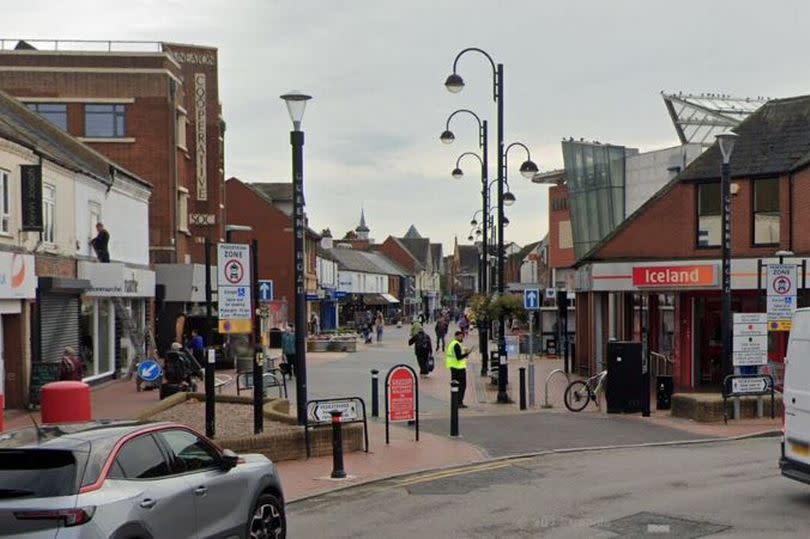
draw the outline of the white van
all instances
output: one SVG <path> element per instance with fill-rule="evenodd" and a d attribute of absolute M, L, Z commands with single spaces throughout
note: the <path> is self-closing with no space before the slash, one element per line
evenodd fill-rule
<path fill-rule="evenodd" d="M 783 398 L 785 413 L 784 435 L 782 443 L 780 466 L 783 475 L 792 479 L 810 484 L 810 308 L 803 308 L 796 311 L 793 318 L 786 359 Z"/>

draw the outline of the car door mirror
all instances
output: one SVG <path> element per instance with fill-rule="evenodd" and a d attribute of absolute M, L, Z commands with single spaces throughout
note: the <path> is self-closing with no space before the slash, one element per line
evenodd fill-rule
<path fill-rule="evenodd" d="M 233 468 L 238 464 L 239 459 L 238 455 L 231 450 L 227 449 L 224 449 L 221 456 L 220 461 L 220 469 L 224 471 L 228 471 Z"/>

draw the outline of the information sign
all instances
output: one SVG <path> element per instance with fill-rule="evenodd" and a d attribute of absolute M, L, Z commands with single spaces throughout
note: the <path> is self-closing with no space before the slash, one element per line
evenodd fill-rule
<path fill-rule="evenodd" d="M 733 328 L 733 366 L 754 366 L 767 364 L 768 340 L 768 315 L 764 313 L 735 313 Z"/>
<path fill-rule="evenodd" d="M 221 333 L 250 333 L 252 329 L 253 310 L 252 299 L 250 248 L 248 244 L 218 243 L 218 288 L 217 292 L 218 304 L 219 329 Z"/>
<path fill-rule="evenodd" d="M 797 266 L 793 264 L 767 264 L 767 301 L 768 329 L 772 331 L 789 331 L 791 327 L 791 321 L 797 305 L 796 293 L 797 289 Z"/>

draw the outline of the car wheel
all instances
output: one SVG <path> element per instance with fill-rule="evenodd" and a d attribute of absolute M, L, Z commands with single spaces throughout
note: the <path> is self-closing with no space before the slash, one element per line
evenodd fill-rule
<path fill-rule="evenodd" d="M 282 539 L 286 537 L 286 521 L 282 502 L 275 496 L 271 494 L 261 494 L 253 508 L 251 520 L 248 526 L 248 536 L 252 539 Z"/>

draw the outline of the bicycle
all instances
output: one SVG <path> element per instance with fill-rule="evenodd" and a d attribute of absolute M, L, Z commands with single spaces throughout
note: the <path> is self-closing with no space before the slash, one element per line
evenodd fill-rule
<path fill-rule="evenodd" d="M 565 390 L 564 397 L 564 402 L 567 409 L 572 412 L 579 412 L 586 408 L 590 401 L 594 401 L 599 408 L 600 404 L 599 398 L 604 390 L 604 386 L 606 382 L 607 372 L 608 371 L 604 370 L 598 374 L 583 380 L 577 380 L 569 384 Z"/>

